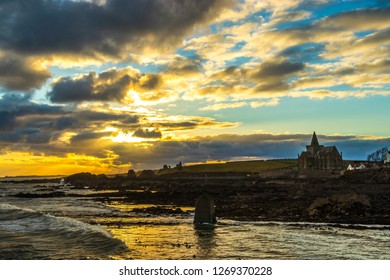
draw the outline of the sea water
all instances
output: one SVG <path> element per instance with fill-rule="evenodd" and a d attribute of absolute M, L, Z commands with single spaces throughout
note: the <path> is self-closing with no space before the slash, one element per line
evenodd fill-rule
<path fill-rule="evenodd" d="M 12 196 L 21 191 L 38 193 L 45 192 L 45 186 L 38 187 L 26 184 L 0 184 L 0 259 L 299 259 L 390 259 L 390 232 L 389 227 L 378 225 L 362 225 L 351 228 L 347 225 L 304 223 L 266 222 L 254 222 L 220 219 L 215 227 L 198 229 L 193 226 L 193 208 L 183 209 L 187 213 L 179 215 L 155 215 L 131 212 L 135 208 L 145 207 L 150 205 L 132 205 L 117 202 L 106 204 L 88 198 L 66 196 L 59 198 L 19 198 Z M 68 194 L 92 194 L 93 190 L 76 190 L 66 187 L 61 190 Z"/>

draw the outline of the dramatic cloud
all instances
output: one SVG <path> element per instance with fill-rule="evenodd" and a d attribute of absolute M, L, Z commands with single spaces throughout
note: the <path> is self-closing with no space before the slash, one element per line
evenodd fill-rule
<path fill-rule="evenodd" d="M 287 80 L 295 76 L 297 79 L 305 68 L 305 64 L 300 62 L 293 62 L 283 59 L 270 59 L 261 63 L 253 65 L 251 68 L 232 66 L 226 68 L 211 75 L 199 89 L 186 94 L 184 98 L 193 99 L 198 99 L 205 98 L 216 101 L 232 99 L 237 100 L 249 100 L 255 98 L 268 98 L 277 95 L 287 95 L 289 89 L 291 89 L 292 83 Z M 215 104 L 206 107 L 204 110 L 218 110 L 222 108 L 235 108 L 244 106 L 246 104 L 237 102 L 239 103 L 230 103 L 229 107 L 227 103 Z"/>
<path fill-rule="evenodd" d="M 72 137 L 71 140 L 71 144 L 76 146 L 81 144 L 85 144 L 85 142 L 92 142 L 93 146 L 96 146 L 93 144 L 96 140 L 97 141 L 103 137 L 109 136 L 111 134 L 108 132 L 83 132 L 79 134 Z"/>
<path fill-rule="evenodd" d="M 16 94 L 11 93 L 1 96 L 0 103 L 0 112 L 10 112 L 16 116 L 33 115 L 40 115 L 59 114 L 63 113 L 62 107 L 36 103 L 31 100 L 32 96 L 28 94 Z"/>
<path fill-rule="evenodd" d="M 61 78 L 54 82 L 52 89 L 48 94 L 50 100 L 55 103 L 63 103 L 89 101 L 121 101 L 126 98 L 132 83 L 138 79 L 138 72 L 131 68 L 119 69 L 111 69 L 98 74 L 91 72 L 87 75 L 84 75 L 80 77 L 70 78 L 71 77 Z"/>
<path fill-rule="evenodd" d="M 268 61 L 263 63 L 262 63 L 257 71 L 252 75 L 254 79 L 265 79 L 270 78 L 272 79 L 286 76 L 302 70 L 304 69 L 304 64 L 298 62 L 296 63 L 288 61 Z"/>
<path fill-rule="evenodd" d="M 14 128 L 15 124 L 15 115 L 9 112 L 1 111 L 0 112 L 0 131 L 6 131 L 11 130 Z"/>
<path fill-rule="evenodd" d="M 10 90 L 18 90 L 22 91 L 29 90 L 33 88 L 37 88 L 41 86 L 51 75 L 47 70 L 43 68 L 37 63 L 28 59 L 14 55 L 8 54 L 0 55 L 0 86 Z"/>
<path fill-rule="evenodd" d="M 4 94 L 0 100 L 0 142 L 9 142 L 16 145 L 21 144 L 25 144 L 24 148 L 28 148 L 30 144 L 36 146 L 34 149 L 42 148 L 42 152 L 46 152 L 51 150 L 53 146 L 40 147 L 38 144 L 70 143 L 71 139 L 77 136 L 93 133 L 97 130 L 101 130 L 106 127 L 110 127 L 118 129 L 133 129 L 138 127 L 139 116 L 131 112 L 122 112 L 79 110 L 58 106 L 39 104 L 31 101 L 32 96 L 27 94 Z M 112 131 L 101 134 L 97 134 L 101 137 L 111 136 Z M 17 146 L 19 150 L 21 146 Z"/>
<path fill-rule="evenodd" d="M 113 57 L 120 55 L 127 49 L 135 51 L 145 48 L 159 48 L 174 45 L 196 25 L 207 21 L 215 17 L 228 2 L 223 0 L 202 0 L 198 1 L 182 0 L 163 1 L 159 0 L 136 0 L 132 1 L 118 0 L 108 0 L 101 3 L 90 1 L 19 0 L 15 1 L 1 1 L 0 6 L 0 48 L 26 54 L 54 54 L 67 53 L 91 56 L 108 55 Z"/>
<path fill-rule="evenodd" d="M 296 156 L 310 140 L 310 132 L 315 129 L 328 134 L 320 137 L 323 144 L 337 145 L 346 158 L 364 159 L 366 154 L 389 144 L 387 120 L 389 111 L 386 107 L 390 93 L 390 5 L 388 1 L 268 0 L 198 0 L 133 0 L 0 0 L 0 162 L 7 162 L 14 157 L 23 159 L 24 164 L 38 162 L 47 168 L 62 163 L 63 170 L 85 171 L 99 164 L 101 172 L 114 172 L 128 168 L 156 168 L 163 164 L 253 158 L 288 158 Z M 347 133 L 372 136 L 329 136 L 333 133 Z"/>
<path fill-rule="evenodd" d="M 167 65 L 166 68 L 165 72 L 168 74 L 184 76 L 191 76 L 199 74 L 202 70 L 202 66 L 201 62 L 199 58 L 188 59 L 181 57 L 176 57 L 175 60 L 174 60 Z"/>
<path fill-rule="evenodd" d="M 190 34 L 194 28 L 210 21 L 226 7 L 230 6 L 230 0 L 203 0 L 199 1 L 183 0 L 164 1 L 158 0 L 139 0 L 129 1 L 119 0 L 93 1 L 19 0 L 14 1 L 0 1 L 0 86 L 13 90 L 29 90 L 40 87 L 50 76 L 49 67 L 59 65 L 67 67 L 78 64 L 107 61 L 134 61 L 141 55 L 145 53 L 160 53 L 173 50 L 185 36 Z M 88 81 L 81 80 L 71 86 L 65 79 L 63 87 L 81 86 L 88 87 Z M 59 97 L 62 103 L 69 99 Z M 89 101 L 93 96 L 84 96 Z M 183 71 L 191 71 L 184 67 Z"/>
<path fill-rule="evenodd" d="M 355 10 L 337 14 L 328 17 L 321 21 L 317 22 L 314 26 L 319 29 L 328 29 L 336 31 L 345 30 L 352 31 L 375 30 L 386 28 L 390 27 L 390 7 L 380 7 L 382 8 L 363 9 Z"/>
<path fill-rule="evenodd" d="M 134 137 L 145 138 L 160 138 L 162 137 L 162 133 L 160 131 L 152 129 L 146 129 L 138 128 L 133 134 Z"/>
<path fill-rule="evenodd" d="M 60 117 L 55 121 L 54 128 L 57 130 L 62 130 L 67 129 L 72 127 L 77 123 L 77 119 L 73 117 Z"/>

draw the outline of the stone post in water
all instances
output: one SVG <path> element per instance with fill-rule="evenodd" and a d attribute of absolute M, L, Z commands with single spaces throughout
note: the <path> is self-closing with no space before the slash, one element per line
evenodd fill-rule
<path fill-rule="evenodd" d="M 215 210 L 214 201 L 209 195 L 205 193 L 200 196 L 197 201 L 195 209 L 194 224 L 215 224 L 216 222 Z"/>

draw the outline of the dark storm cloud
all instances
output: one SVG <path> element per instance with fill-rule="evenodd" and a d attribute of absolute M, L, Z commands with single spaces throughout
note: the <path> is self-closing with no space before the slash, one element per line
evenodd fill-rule
<path fill-rule="evenodd" d="M 146 138 L 160 138 L 162 137 L 162 133 L 160 131 L 152 129 L 148 129 L 138 128 L 132 135 L 133 137 Z"/>
<path fill-rule="evenodd" d="M 74 78 L 68 77 L 64 77 L 59 79 L 53 83 L 51 92 L 50 90 L 47 95 L 52 102 L 57 103 L 66 103 L 88 101 L 120 101 L 125 98 L 132 82 L 137 79 L 135 71 L 125 68 L 120 70 L 110 69 L 99 74 L 91 71 L 89 74 Z"/>
<path fill-rule="evenodd" d="M 26 128 L 18 128 L 14 129 L 11 131 L 6 131 L 0 132 L 0 142 L 17 145 L 21 143 L 23 143 L 23 148 L 29 148 L 27 147 L 29 146 L 24 143 L 33 144 L 37 144 L 35 143 L 43 144 L 47 144 L 50 140 L 51 136 L 50 133 L 45 132 L 41 132 L 38 128 L 29 127 L 31 128 L 24 127 Z M 21 148 L 20 145 L 19 148 Z"/>
<path fill-rule="evenodd" d="M 274 78 L 278 78 L 293 74 L 296 72 L 303 70 L 306 66 L 302 63 L 298 62 L 291 62 L 286 60 L 284 61 L 269 61 L 262 63 L 257 71 L 252 74 L 253 79 Z"/>
<path fill-rule="evenodd" d="M 160 74 L 145 74 L 141 75 L 138 71 L 130 67 L 118 69 L 113 68 L 98 74 L 94 72 L 80 76 L 72 77 L 63 77 L 54 82 L 51 91 L 46 94 L 52 103 L 79 103 L 87 101 L 112 101 L 129 104 L 133 101 L 132 97 L 129 93 L 130 89 L 134 89 L 142 100 L 149 101 L 157 101 L 163 98 L 167 98 L 171 93 L 166 87 L 164 79 L 164 73 Z"/>
<path fill-rule="evenodd" d="M 71 138 L 71 143 L 72 145 L 78 143 L 76 142 L 80 142 L 92 140 L 97 140 L 101 138 L 106 136 L 110 136 L 111 133 L 109 132 L 83 132 Z"/>
<path fill-rule="evenodd" d="M 18 142 L 21 138 L 21 134 L 16 132 L 12 132 L 6 133 L 8 132 L 1 132 L 0 130 L 0 143 L 6 143 L 8 145 L 10 143 L 14 143 Z"/>
<path fill-rule="evenodd" d="M 10 90 L 18 90 L 22 91 L 40 87 L 51 75 L 47 70 L 39 67 L 35 67 L 25 59 L 21 58 L 14 55 L 0 55 L 0 86 Z M 1 37 L 0 40 L 1 43 Z"/>
<path fill-rule="evenodd" d="M 256 85 L 254 88 L 254 92 L 262 93 L 263 92 L 281 92 L 289 90 L 292 86 L 285 80 L 288 78 L 296 75 L 305 68 L 305 64 L 301 62 L 292 62 L 288 60 L 271 60 L 261 63 L 260 65 L 255 71 L 251 71 L 249 75 L 250 80 L 256 83 Z"/>
<path fill-rule="evenodd" d="M 268 82 L 263 84 L 261 84 L 255 87 L 255 92 L 280 92 L 289 90 L 291 87 L 290 85 L 282 81 L 277 81 L 273 83 Z"/>
<path fill-rule="evenodd" d="M 51 134 L 46 132 L 35 132 L 37 133 L 32 133 L 27 136 L 26 141 L 27 143 L 36 144 L 40 144 L 49 143 L 49 142 L 51 138 Z"/>
<path fill-rule="evenodd" d="M 277 81 L 281 81 L 287 77 L 297 74 L 297 72 L 301 71 L 305 69 L 305 64 L 301 62 L 292 62 L 288 60 L 273 59 L 261 63 L 253 69 L 248 69 L 244 67 L 232 66 L 228 67 L 221 71 L 215 73 L 211 76 L 211 80 L 218 80 L 225 81 L 228 79 L 233 81 L 236 80 L 238 81 L 243 79 L 248 80 L 265 82 L 270 81 L 274 82 Z"/>
<path fill-rule="evenodd" d="M 16 119 L 21 118 L 28 116 L 58 115 L 66 114 L 62 107 L 57 106 L 53 106 L 42 104 L 38 104 L 31 101 L 31 95 L 27 94 L 4 94 L 0 100 L 0 131 L 8 130 L 12 130 L 18 126 L 20 121 Z M 31 119 L 27 120 L 31 122 Z"/>
<path fill-rule="evenodd" d="M 153 0 L 108 0 L 102 5 L 93 2 L 75 1 L 33 0 L 0 1 L 0 48 L 11 50 L 21 53 L 30 54 L 42 54 L 69 53 L 87 55 L 103 54 L 113 56 L 119 55 L 123 46 L 130 46 L 134 49 L 146 46 L 158 46 L 167 44 L 176 43 L 180 37 L 191 31 L 193 26 L 214 17 L 230 1 L 220 0 L 173 0 L 169 1 Z"/>
<path fill-rule="evenodd" d="M 72 127 L 77 123 L 77 119 L 73 117 L 60 117 L 55 121 L 54 128 L 57 130 L 62 130 L 67 129 Z"/>
<path fill-rule="evenodd" d="M 7 93 L 2 96 L 0 100 L 0 111 L 11 112 L 18 116 L 21 116 L 31 114 L 45 115 L 46 114 L 59 114 L 64 113 L 63 108 L 59 106 L 54 106 L 43 104 L 39 104 L 31 101 L 31 95 L 27 94 L 21 94 Z"/>
<path fill-rule="evenodd" d="M 140 87 L 145 90 L 155 90 L 161 87 L 163 83 L 163 80 L 161 76 L 156 74 L 149 74 L 142 76 L 140 79 Z"/>
<path fill-rule="evenodd" d="M 9 112 L 1 111 L 0 112 L 0 131 L 8 131 L 13 129 L 15 125 L 15 115 Z"/>
<path fill-rule="evenodd" d="M 108 112 L 104 112 L 90 111 L 86 110 L 84 111 L 80 111 L 75 113 L 76 118 L 81 120 L 84 121 L 100 121 L 104 122 L 115 121 L 120 121 L 120 120 L 128 118 L 129 117 L 125 114 L 121 114 Z"/>
<path fill-rule="evenodd" d="M 324 49 L 325 49 L 324 44 L 306 43 L 304 44 L 297 45 L 289 47 L 288 47 L 279 53 L 279 55 L 287 58 L 291 61 L 298 62 L 315 62 L 323 59 L 320 56 Z"/>
<path fill-rule="evenodd" d="M 32 104 L 30 100 L 31 100 L 31 95 L 27 94 L 7 93 L 2 96 L 1 95 L 0 104 L 0 111 L 14 112 L 19 110 L 21 107 L 25 107 Z"/>
<path fill-rule="evenodd" d="M 78 121 L 73 125 L 73 129 L 74 128 L 82 129 L 92 127 L 102 127 L 109 126 L 116 127 L 122 129 L 126 129 L 130 128 L 137 127 L 139 122 L 140 118 L 139 116 L 132 113 L 124 112 L 120 113 L 108 112 L 84 111 L 77 112 L 73 112 L 71 116 Z"/>
<path fill-rule="evenodd" d="M 23 122 L 19 120 L 19 124 L 25 127 L 36 127 L 51 131 L 54 133 L 60 131 L 72 131 L 77 133 L 81 133 L 97 127 L 103 127 L 110 126 L 119 128 L 124 130 L 138 126 L 139 116 L 128 113 L 120 113 L 100 112 L 83 110 L 85 111 L 66 112 L 61 116 L 47 116 L 39 117 L 29 116 L 27 120 Z"/>

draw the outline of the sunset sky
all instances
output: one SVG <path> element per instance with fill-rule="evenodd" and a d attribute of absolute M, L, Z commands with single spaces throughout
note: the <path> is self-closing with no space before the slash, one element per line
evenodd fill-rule
<path fill-rule="evenodd" d="M 369 153 L 383 147 L 390 147 L 390 1 L 278 0 L 130 0 L 0 0 L 0 175 L 33 175 L 68 174 L 85 171 L 96 173 L 120 173 L 132 169 L 158 168 L 165 164 L 174 165 L 180 161 L 186 164 L 198 162 L 282 158 L 296 158 L 310 141 L 313 130 L 317 133 L 320 144 L 337 146 L 345 159 L 365 159 Z"/>

